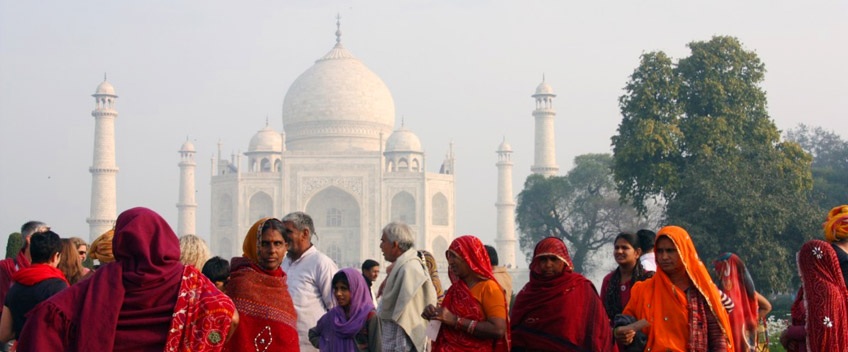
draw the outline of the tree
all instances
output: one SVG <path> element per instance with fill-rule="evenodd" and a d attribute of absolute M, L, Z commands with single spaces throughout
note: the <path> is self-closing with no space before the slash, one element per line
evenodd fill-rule
<path fill-rule="evenodd" d="M 689 231 L 705 264 L 725 250 L 735 252 L 747 262 L 760 291 L 789 289 L 789 278 L 795 275 L 794 253 L 801 244 L 796 241 L 810 237 L 814 230 L 811 218 L 816 208 L 807 201 L 812 184 L 810 157 L 797 143 L 781 141 L 779 132 L 767 113 L 765 92 L 760 85 L 765 75 L 765 67 L 754 52 L 745 50 L 736 38 L 717 36 L 708 41 L 689 43 L 690 55 L 674 64 L 662 51 L 643 54 L 639 65 L 632 75 L 619 102 L 623 118 L 616 135 L 612 137 L 614 156 L 613 170 L 617 189 L 623 201 L 631 202 L 642 212 L 647 201 L 654 198 L 666 199 L 666 223 L 682 226 Z"/>
<path fill-rule="evenodd" d="M 608 154 L 586 154 L 575 157 L 575 167 L 565 176 L 546 177 L 539 175 L 532 175 L 527 178 L 524 188 L 518 195 L 516 220 L 521 234 L 519 242 L 523 251 L 530 257 L 535 246 L 541 239 L 551 236 L 563 239 L 568 246 L 575 271 L 584 273 L 590 268 L 592 254 L 605 245 L 611 244 L 615 236 L 624 229 L 633 230 L 640 228 L 640 218 L 633 207 L 619 203 L 612 177 L 612 157 Z"/>
<path fill-rule="evenodd" d="M 17 256 L 24 244 L 24 242 L 21 233 L 15 232 L 9 235 L 7 240 L 6 253 L 5 258 L 13 258 Z"/>
<path fill-rule="evenodd" d="M 786 138 L 799 144 L 801 148 L 812 155 L 813 199 L 825 211 L 846 202 L 845 195 L 848 195 L 848 142 L 832 131 L 828 131 L 821 127 L 811 128 L 803 124 L 799 125 L 786 133 Z"/>

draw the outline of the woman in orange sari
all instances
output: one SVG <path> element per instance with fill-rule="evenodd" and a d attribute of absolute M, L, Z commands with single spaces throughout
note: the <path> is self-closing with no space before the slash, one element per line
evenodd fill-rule
<path fill-rule="evenodd" d="M 705 352 L 710 351 L 724 352 L 733 350 L 733 340 L 728 315 L 721 302 L 720 295 L 705 266 L 699 259 L 692 240 L 685 230 L 676 226 L 667 226 L 658 231 L 655 243 L 656 260 L 659 268 L 654 277 L 634 285 L 632 289 L 631 298 L 621 315 L 616 318 L 614 337 L 629 350 L 631 344 L 644 342 L 646 347 L 653 351 Z"/>
<path fill-rule="evenodd" d="M 480 240 L 472 236 L 461 236 L 452 242 L 446 254 L 449 265 L 449 275 L 452 285 L 446 292 L 441 308 L 430 305 L 425 308 L 423 315 L 426 319 L 441 321 L 442 326 L 433 345 L 433 351 L 471 351 L 478 352 L 491 351 L 500 352 L 509 351 L 509 328 L 505 296 L 501 287 L 494 278 L 488 254 Z"/>

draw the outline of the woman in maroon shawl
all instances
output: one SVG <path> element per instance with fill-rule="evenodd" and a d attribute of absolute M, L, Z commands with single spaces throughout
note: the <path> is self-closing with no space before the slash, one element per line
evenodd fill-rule
<path fill-rule="evenodd" d="M 530 280 L 516 296 L 511 313 L 513 351 L 588 351 L 604 352 L 616 350 L 608 318 L 603 305 L 592 283 L 580 274 L 573 272 L 573 267 L 565 243 L 558 238 L 548 237 L 539 242 L 536 246 L 530 268 Z"/>
<path fill-rule="evenodd" d="M 218 291 L 196 268 L 181 265 L 178 239 L 168 225 L 157 213 L 145 208 L 133 208 L 122 213 L 117 219 L 113 247 L 116 261 L 103 266 L 89 278 L 61 292 L 34 308 L 24 327 L 18 342 L 19 351 L 220 351 L 231 326 L 237 318 L 232 301 Z"/>
<path fill-rule="evenodd" d="M 243 242 L 243 257 L 232 257 L 230 278 L 223 291 L 232 298 L 241 315 L 239 325 L 233 336 L 227 344 L 225 351 L 299 351 L 299 341 L 296 328 L 297 316 L 286 283 L 287 275 L 280 267 L 288 247 L 283 238 L 284 225 L 278 220 L 273 218 L 266 218 L 256 222 L 249 230 Z"/>
<path fill-rule="evenodd" d="M 848 351 L 848 294 L 836 254 L 832 247 L 826 242 L 818 240 L 813 240 L 804 244 L 798 254 L 798 265 L 802 282 L 806 313 L 807 350 L 811 352 L 829 352 Z"/>
<path fill-rule="evenodd" d="M 736 352 L 745 352 L 753 350 L 759 345 L 757 332 L 759 307 L 758 300 L 758 294 L 755 290 L 753 280 L 744 263 L 737 255 L 728 252 L 723 254 L 713 263 L 718 277 L 717 284 L 718 288 L 730 297 L 734 304 L 734 309 L 728 312 L 733 338 L 736 343 L 734 347 Z"/>
<path fill-rule="evenodd" d="M 488 254 L 480 240 L 472 236 L 462 236 L 454 240 L 446 253 L 449 265 L 449 274 L 452 284 L 446 293 L 440 308 L 430 305 L 425 309 L 423 316 L 428 319 L 441 321 L 441 328 L 433 345 L 433 351 L 490 351 L 501 352 L 510 350 L 510 335 L 505 296 L 503 290 L 494 278 Z"/>

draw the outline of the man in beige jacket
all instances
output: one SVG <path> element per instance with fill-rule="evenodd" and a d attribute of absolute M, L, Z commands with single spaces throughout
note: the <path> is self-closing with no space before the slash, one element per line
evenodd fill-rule
<path fill-rule="evenodd" d="M 397 222 L 392 222 L 383 228 L 380 246 L 385 260 L 393 263 L 387 275 L 378 310 L 382 325 L 382 347 L 384 351 L 425 351 L 428 341 L 426 333 L 428 321 L 422 317 L 423 309 L 430 304 L 436 305 L 436 292 L 428 273 L 414 248 L 414 237 L 411 229 L 408 225 Z"/>
<path fill-rule="evenodd" d="M 512 287 L 512 279 L 506 268 L 502 266 L 498 266 L 498 254 L 494 247 L 488 245 L 484 245 L 488 253 L 493 270 L 494 278 L 503 290 L 506 298 L 506 305 L 509 312 L 509 310 L 513 292 Z"/>

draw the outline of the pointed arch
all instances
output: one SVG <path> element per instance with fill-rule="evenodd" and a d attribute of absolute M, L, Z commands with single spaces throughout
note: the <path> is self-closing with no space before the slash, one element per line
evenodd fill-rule
<path fill-rule="evenodd" d="M 273 200 L 271 196 L 264 192 L 259 191 L 250 197 L 249 206 L 249 216 L 248 221 L 251 225 L 254 222 L 266 217 L 270 217 L 274 216 L 273 207 Z"/>
<path fill-rule="evenodd" d="M 409 192 L 403 191 L 398 193 L 392 198 L 391 205 L 391 220 L 403 222 L 409 224 L 416 224 L 416 205 L 415 198 Z"/>
<path fill-rule="evenodd" d="M 439 226 L 446 226 L 450 225 L 449 212 L 449 207 L 447 197 L 442 193 L 440 192 L 435 194 L 432 198 L 432 224 Z"/>

